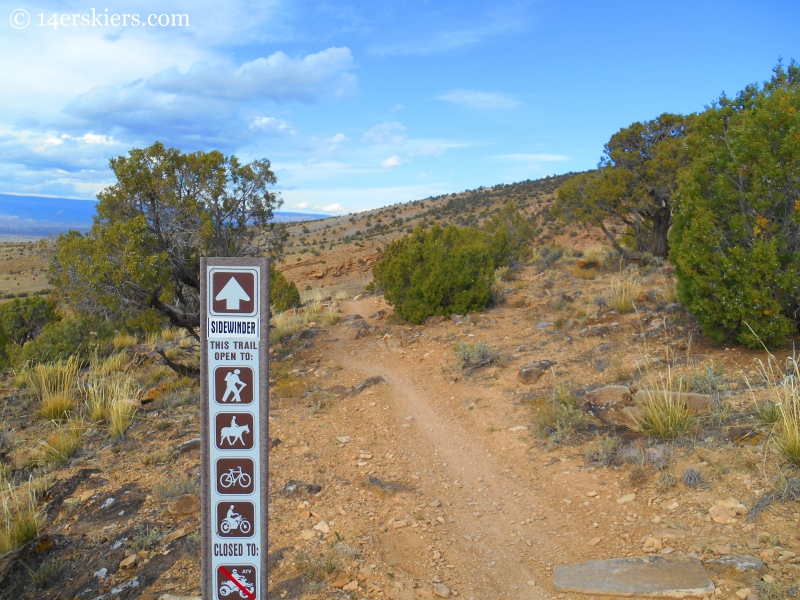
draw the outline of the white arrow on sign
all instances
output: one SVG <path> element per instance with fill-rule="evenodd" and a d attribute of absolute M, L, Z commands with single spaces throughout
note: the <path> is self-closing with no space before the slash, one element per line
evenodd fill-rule
<path fill-rule="evenodd" d="M 234 276 L 225 285 L 215 298 L 216 301 L 226 301 L 226 310 L 240 310 L 240 301 L 248 301 L 251 299 Z"/>

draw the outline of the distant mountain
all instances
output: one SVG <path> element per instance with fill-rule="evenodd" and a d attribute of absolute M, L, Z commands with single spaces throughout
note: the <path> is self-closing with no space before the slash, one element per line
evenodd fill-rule
<path fill-rule="evenodd" d="M 20 196 L 0 193 L 0 236 L 39 238 L 60 233 L 72 229 L 84 232 L 90 228 L 95 210 L 96 201 L 32 196 Z M 276 212 L 274 220 L 278 222 L 285 222 L 314 220 L 327 218 L 331 215 L 290 212 Z"/>

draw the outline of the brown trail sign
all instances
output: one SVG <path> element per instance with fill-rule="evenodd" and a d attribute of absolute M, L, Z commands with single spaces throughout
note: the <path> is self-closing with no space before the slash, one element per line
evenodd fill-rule
<path fill-rule="evenodd" d="M 201 490 L 202 518 L 202 597 L 216 600 L 233 599 L 266 600 L 268 571 L 268 395 L 269 259 L 202 258 L 201 263 L 201 348 L 202 396 L 201 413 L 202 485 Z"/>

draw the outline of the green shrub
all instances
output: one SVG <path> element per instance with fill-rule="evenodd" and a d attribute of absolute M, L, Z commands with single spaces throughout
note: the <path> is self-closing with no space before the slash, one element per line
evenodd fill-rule
<path fill-rule="evenodd" d="M 17 298 L 0 306 L 0 327 L 5 333 L 11 342 L 21 345 L 36 338 L 47 324 L 56 321 L 60 318 L 53 305 L 49 300 L 36 296 L 25 298 Z"/>
<path fill-rule="evenodd" d="M 451 225 L 443 228 L 436 224 L 428 232 L 419 227 L 411 234 L 390 243 L 383 257 L 373 268 L 374 283 L 376 288 L 383 291 L 387 301 L 394 306 L 397 314 L 410 322 L 421 323 L 429 316 L 436 315 L 465 314 L 483 309 L 489 302 L 495 266 L 487 235 L 473 228 L 459 228 Z"/>
<path fill-rule="evenodd" d="M 496 268 L 507 264 L 510 260 L 516 262 L 529 260 L 532 255 L 530 244 L 539 232 L 535 220 L 527 217 L 518 210 L 513 200 L 509 200 L 499 212 L 491 216 L 484 225 L 484 230 L 492 236 L 490 244 Z"/>
<path fill-rule="evenodd" d="M 689 311 L 697 316 L 705 333 L 718 343 L 730 337 L 749 347 L 780 345 L 797 330 L 800 286 L 800 201 L 800 66 L 793 62 L 786 68 L 778 64 L 771 79 L 762 86 L 751 85 L 731 99 L 724 96 L 696 118 L 695 129 L 687 140 L 692 163 L 681 176 L 678 189 L 674 225 L 670 235 L 670 259 L 677 269 L 679 299 Z"/>
<path fill-rule="evenodd" d="M 34 340 L 26 343 L 21 349 L 21 361 L 34 363 L 53 362 L 75 355 L 82 356 L 88 356 L 90 350 L 108 338 L 110 333 L 106 325 L 81 317 L 70 317 L 46 325 L 39 336 Z"/>
<path fill-rule="evenodd" d="M 300 305 L 301 300 L 298 288 L 294 282 L 289 282 L 283 274 L 274 267 L 274 263 L 270 262 L 270 299 L 274 312 L 281 313 L 289 309 Z"/>

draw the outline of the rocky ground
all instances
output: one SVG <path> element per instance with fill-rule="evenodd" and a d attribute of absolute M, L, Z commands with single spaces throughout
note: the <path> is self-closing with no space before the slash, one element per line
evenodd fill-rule
<path fill-rule="evenodd" d="M 756 362 L 764 353 L 706 346 L 693 321 L 669 301 L 673 282 L 665 268 L 622 273 L 600 271 L 596 279 L 583 279 L 572 261 L 545 270 L 526 266 L 507 285 L 507 298 L 499 308 L 416 326 L 395 322 L 382 298 L 369 296 L 329 303 L 343 317 L 336 326 L 312 326 L 271 348 L 270 436 L 275 439 L 270 456 L 271 598 L 329 598 L 589 598 L 600 593 L 612 565 L 602 565 L 584 594 L 570 591 L 581 576 L 563 567 L 587 561 L 648 556 L 656 577 L 693 558 L 712 583 L 694 594 L 701 598 L 796 598 L 800 573 L 800 506 L 795 502 L 763 502 L 785 477 L 798 477 L 771 450 L 768 427 L 760 425 L 748 381 L 763 401 Z M 89 427 L 74 458 L 58 469 L 31 469 L 32 457 L 50 425 L 31 419 L 33 398 L 6 382 L 3 390 L 4 426 L 15 438 L 9 457 L 18 494 L 27 493 L 29 475 L 43 492 L 38 538 L 0 559 L 0 598 L 164 598 L 199 595 L 198 527 L 199 413 L 197 384 L 165 371 L 150 347 L 138 346 L 128 350 L 147 394 L 135 425 L 121 438 L 111 438 L 101 425 Z M 636 393 L 671 375 L 709 388 L 692 398 L 699 422 L 690 434 L 674 442 L 656 442 L 635 430 Z M 622 315 L 607 306 L 611 279 L 636 275 L 636 312 Z M 453 348 L 482 341 L 491 349 L 484 365 L 463 369 Z M 548 419 L 555 397 L 567 391 L 579 409 Z"/>

